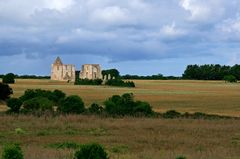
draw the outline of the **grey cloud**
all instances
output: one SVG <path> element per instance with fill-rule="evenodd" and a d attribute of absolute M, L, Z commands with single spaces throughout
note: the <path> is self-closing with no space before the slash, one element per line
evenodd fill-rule
<path fill-rule="evenodd" d="M 237 16 L 239 9 L 239 1 L 235 0 L 228 2 L 224 0 L 209 1 L 193 0 L 165 0 L 161 1 L 151 0 L 124 0 L 120 1 L 114 0 L 45 0 L 41 1 L 33 0 L 7 0 L 0 1 L 0 56 L 26 53 L 28 58 L 39 58 L 54 54 L 84 54 L 103 56 L 112 61 L 147 60 L 154 59 L 171 58 L 183 56 L 190 57 L 188 56 L 211 55 L 215 53 L 210 49 L 216 43 L 227 43 L 232 41 L 232 36 L 234 34 L 234 41 L 239 41 L 240 34 L 235 34 L 236 30 L 234 30 L 238 25 Z M 228 28 L 233 32 L 224 31 L 224 27 L 231 25 L 233 26 Z M 233 19 L 232 21 L 227 19 Z"/>

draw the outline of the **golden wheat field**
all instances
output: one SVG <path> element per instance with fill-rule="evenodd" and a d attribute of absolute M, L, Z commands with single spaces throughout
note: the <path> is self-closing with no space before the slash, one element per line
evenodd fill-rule
<path fill-rule="evenodd" d="M 127 117 L 119 118 L 115 118 L 95 116 L 79 115 L 58 116 L 54 117 L 45 115 L 41 117 L 20 115 L 15 116 L 0 114 L 0 143 L 1 147 L 8 143 L 19 143 L 24 153 L 25 159 L 73 159 L 74 149 L 59 146 L 59 145 L 80 144 L 96 142 L 104 145 L 109 155 L 110 159 L 175 159 L 179 156 L 184 156 L 188 159 L 240 159 L 240 120 L 234 119 L 206 120 L 180 119 L 140 118 Z M 229 84 L 219 81 L 153 81 L 135 80 L 136 88 L 126 88 L 99 86 L 75 86 L 69 83 L 46 80 L 17 80 L 15 84 L 11 85 L 14 91 L 14 97 L 18 97 L 23 94 L 26 89 L 46 89 L 51 90 L 58 89 L 63 91 L 70 95 L 75 94 L 81 96 L 87 106 L 94 102 L 101 104 L 107 98 L 114 94 L 134 93 L 136 99 L 150 102 L 155 111 L 165 111 L 171 109 L 183 112 L 201 112 L 226 115 L 235 116 L 240 116 L 240 84 Z M 6 111 L 6 107 L 2 102 L 1 111 Z M 2 148 L 0 148 L 1 154 Z"/>
<path fill-rule="evenodd" d="M 223 81 L 194 81 L 180 80 L 176 81 L 152 80 L 135 80 L 136 88 L 121 88 L 117 87 L 97 86 L 78 86 L 64 82 L 60 82 L 47 80 L 26 80 L 18 79 L 15 84 L 11 85 L 14 91 L 13 97 L 18 97 L 23 94 L 26 89 L 44 89 L 51 90 L 58 89 L 63 91 L 69 95 L 79 95 L 84 100 L 86 107 L 94 102 L 101 104 L 104 100 L 113 95 L 118 94 L 120 95 L 124 93 L 133 93 L 137 100 L 143 100 L 149 102 L 155 110 L 160 112 L 165 111 L 170 109 L 174 109 L 181 112 L 199 112 L 210 113 L 234 116 L 240 116 L 240 84 L 230 84 Z"/>

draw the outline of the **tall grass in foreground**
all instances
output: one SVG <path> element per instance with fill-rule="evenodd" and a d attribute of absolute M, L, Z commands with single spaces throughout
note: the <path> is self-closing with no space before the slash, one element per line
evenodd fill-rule
<path fill-rule="evenodd" d="M 205 159 L 209 158 L 214 159 L 239 159 L 240 153 L 240 120 L 229 119 L 211 120 L 174 119 L 135 118 L 131 117 L 117 118 L 106 118 L 94 116 L 71 115 L 54 117 L 48 116 L 39 117 L 19 115 L 21 116 L 0 115 L 0 140 L 1 146 L 11 143 L 19 143 L 24 153 L 25 159 L 40 159 L 44 158 L 54 159 L 73 158 L 75 150 L 69 145 L 76 145 L 95 142 L 104 145 L 111 159 L 117 159 L 121 158 L 128 159 L 137 159 L 142 158 L 157 159 L 161 158 L 166 159 L 173 159 L 179 156 L 184 156 L 188 159 L 200 158 Z M 58 145 L 65 142 L 65 148 L 57 148 L 50 145 Z M 23 133 L 18 133 L 20 129 Z"/>

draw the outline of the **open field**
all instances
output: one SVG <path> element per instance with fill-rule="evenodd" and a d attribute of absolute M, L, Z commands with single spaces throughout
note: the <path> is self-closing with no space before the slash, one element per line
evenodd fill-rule
<path fill-rule="evenodd" d="M 74 153 L 74 149 L 57 149 L 55 145 L 59 143 L 72 142 L 80 144 L 84 143 L 95 142 L 102 144 L 106 147 L 111 159 L 174 159 L 178 156 L 183 155 L 190 159 L 240 159 L 240 120 L 228 119 L 214 120 L 170 119 L 144 118 L 105 118 L 94 116 L 88 116 L 76 115 L 52 117 L 48 116 L 37 117 L 20 115 L 21 116 L 13 116 L 0 114 L 0 155 L 1 153 L 1 146 L 7 143 L 19 143 L 23 149 L 26 159 L 71 159 Z M 26 89 L 36 89 L 38 88 L 51 90 L 58 89 L 64 91 L 69 95 L 76 94 L 82 97 L 87 106 L 94 102 L 102 103 L 107 98 L 114 94 L 134 93 L 136 99 L 148 101 L 153 107 L 155 111 L 165 111 L 171 109 L 183 112 L 201 112 L 236 116 L 240 116 L 240 84 L 229 84 L 219 81 L 146 81 L 142 80 L 136 81 L 136 88 L 124 88 L 100 86 L 75 86 L 72 84 L 47 80 L 17 80 L 15 84 L 11 85 L 14 91 L 14 97 L 18 97 L 23 94 Z M 1 102 L 0 112 L 6 110 L 6 106 Z"/>
<path fill-rule="evenodd" d="M 92 116 L 71 116 L 45 117 L 19 116 L 17 117 L 0 115 L 0 141 L 1 145 L 8 143 L 16 142 L 20 144 L 23 149 L 26 159 L 71 159 L 74 151 L 73 149 L 58 149 L 52 145 L 65 142 L 84 143 L 95 142 L 103 144 L 106 148 L 112 159 L 175 159 L 176 156 L 183 155 L 190 159 L 240 159 L 240 120 L 201 120 L 179 119 L 175 120 L 143 118 L 123 118 L 119 119 L 107 118 L 103 118 Z M 17 131 L 18 128 L 22 131 Z"/>
<path fill-rule="evenodd" d="M 136 85 L 136 88 L 121 88 L 117 87 L 97 86 L 77 86 L 65 82 L 61 82 L 46 80 L 23 80 L 17 79 L 15 84 L 11 85 L 14 91 L 14 97 L 18 97 L 23 94 L 26 89 L 36 89 L 38 88 L 52 90 L 57 89 L 61 90 L 65 92 L 69 95 L 75 94 L 81 96 L 87 106 L 94 102 L 101 103 L 107 98 L 114 94 L 133 93 L 138 100 L 144 100 L 150 103 L 153 107 L 155 111 L 165 111 L 170 109 L 174 109 L 181 112 L 201 112 L 218 114 L 236 116 L 240 116 L 240 84 L 231 84 L 220 81 L 170 81 L 172 80 L 166 81 L 162 80 L 154 81 L 138 80 L 134 81 Z M 1 106 L 1 110 L 7 109 L 5 106 Z"/>

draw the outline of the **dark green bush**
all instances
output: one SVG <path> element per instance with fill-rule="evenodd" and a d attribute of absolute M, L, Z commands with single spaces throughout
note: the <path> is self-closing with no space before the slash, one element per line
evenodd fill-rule
<path fill-rule="evenodd" d="M 177 156 L 176 159 L 188 159 L 184 156 Z"/>
<path fill-rule="evenodd" d="M 76 151 L 74 157 L 74 159 L 108 159 L 108 156 L 103 146 L 99 144 L 94 144 L 95 143 L 91 144 L 85 144 L 80 147 L 80 150 Z"/>
<path fill-rule="evenodd" d="M 117 95 L 115 95 L 110 98 L 104 102 L 105 106 L 105 109 L 108 114 L 115 115 L 135 115 L 141 113 L 139 114 L 147 115 L 151 115 L 153 111 L 152 110 L 151 106 L 146 102 L 139 101 L 135 102 L 134 99 L 133 94 L 129 93 L 126 93 L 121 96 Z"/>
<path fill-rule="evenodd" d="M 2 79 L 2 82 L 7 84 L 11 84 L 15 83 L 15 75 L 13 73 L 9 73 L 5 75 L 4 75 Z"/>
<path fill-rule="evenodd" d="M 103 108 L 97 104 L 95 103 L 94 103 L 88 108 L 90 109 L 88 109 L 90 113 L 96 114 L 100 114 L 103 110 Z"/>
<path fill-rule="evenodd" d="M 7 100 L 7 105 L 10 109 L 10 112 L 17 113 L 19 113 L 20 109 L 22 105 L 22 101 L 20 99 L 16 98 L 11 98 Z"/>
<path fill-rule="evenodd" d="M 178 112 L 174 110 L 170 110 L 164 113 L 163 114 L 164 119 L 165 118 L 169 118 L 174 119 L 172 118 L 177 118 L 181 117 L 181 113 Z"/>
<path fill-rule="evenodd" d="M 2 159 L 24 159 L 24 157 L 21 149 L 19 145 L 15 144 L 10 144 L 12 145 L 6 145 L 3 150 Z"/>
<path fill-rule="evenodd" d="M 119 79 L 109 79 L 111 80 L 107 80 L 105 84 L 106 85 L 112 86 L 127 87 L 135 87 L 135 86 L 134 82 L 130 81 L 128 81 L 124 82 L 123 80 Z"/>
<path fill-rule="evenodd" d="M 66 97 L 66 94 L 63 92 L 59 90 L 54 90 L 53 92 L 48 90 L 37 89 L 33 90 L 35 89 L 29 89 L 25 91 L 25 92 L 20 98 L 23 102 L 28 100 L 31 99 L 38 97 L 42 97 L 47 98 L 54 103 L 55 106 L 59 106 L 60 102 Z"/>
<path fill-rule="evenodd" d="M 235 76 L 231 75 L 226 75 L 228 76 L 224 76 L 224 80 L 225 82 L 236 83 L 237 82 L 237 78 Z"/>
<path fill-rule="evenodd" d="M 126 100 L 127 102 L 126 98 L 125 101 L 123 96 L 127 95 L 125 94 L 121 96 L 117 95 L 114 95 L 106 101 L 104 102 L 105 106 L 105 109 L 107 113 L 114 115 L 128 115 L 133 113 L 133 110 L 132 112 L 134 105 L 134 103 L 130 103 L 128 102 L 127 104 Z M 131 96 L 132 94 L 131 95 L 129 94 L 128 96 Z"/>
<path fill-rule="evenodd" d="M 26 112 L 36 112 L 38 111 L 42 112 L 49 111 L 53 111 L 53 102 L 48 99 L 49 98 L 43 97 L 37 97 L 27 100 L 23 103 L 23 107 Z"/>
<path fill-rule="evenodd" d="M 65 99 L 61 102 L 59 107 L 58 108 L 58 109 L 60 112 L 69 114 L 70 113 L 80 114 L 80 113 L 84 112 L 85 108 L 84 109 L 84 104 L 82 100 L 79 96 L 73 95 L 71 96 L 70 96 Z"/>
<path fill-rule="evenodd" d="M 103 81 L 102 79 L 96 79 L 92 80 L 88 79 L 78 79 L 75 81 L 75 85 L 101 85 Z"/>
<path fill-rule="evenodd" d="M 27 100 L 32 99 L 36 97 L 40 97 L 51 98 L 52 94 L 52 92 L 47 90 L 35 89 L 36 90 L 32 89 L 29 89 L 25 91 L 25 92 L 20 98 L 23 102 Z"/>
<path fill-rule="evenodd" d="M 137 100 L 136 105 L 133 110 L 133 111 L 135 114 L 139 113 L 144 115 L 148 115 L 153 114 L 152 108 L 151 107 L 149 103 L 140 101 L 138 101 Z"/>
<path fill-rule="evenodd" d="M 6 84 L 0 83 L 0 100 L 4 100 L 4 101 L 10 98 L 10 95 L 13 94 L 12 88 L 10 88 L 8 84 Z"/>
<path fill-rule="evenodd" d="M 55 90 L 49 95 L 48 99 L 54 102 L 55 105 L 59 106 L 61 101 L 66 97 L 66 94 L 63 92 L 59 90 Z"/>

